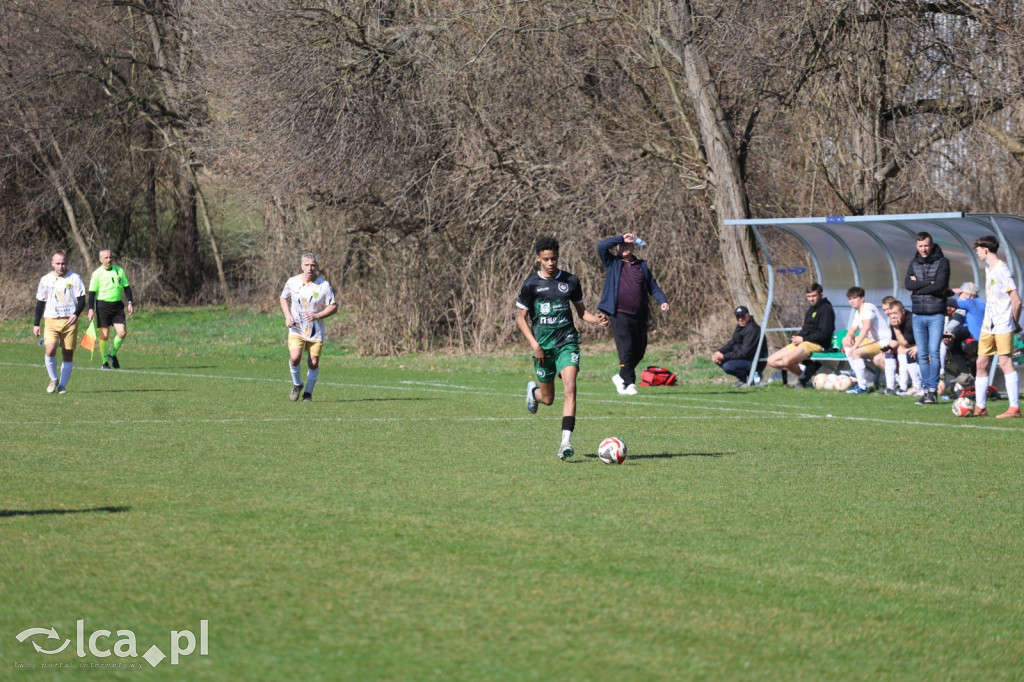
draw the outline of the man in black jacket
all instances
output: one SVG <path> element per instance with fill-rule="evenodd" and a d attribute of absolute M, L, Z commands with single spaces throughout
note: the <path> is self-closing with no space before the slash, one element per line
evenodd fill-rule
<path fill-rule="evenodd" d="M 919 232 L 916 236 L 916 254 L 909 264 L 905 279 L 905 288 L 911 292 L 913 333 L 919 350 L 918 361 L 921 370 L 924 392 L 917 404 L 937 404 L 937 391 L 941 366 L 940 349 L 945 321 L 946 303 L 949 292 L 950 263 L 928 232 Z"/>
<path fill-rule="evenodd" d="M 799 331 L 792 335 L 790 344 L 770 356 L 767 360 L 767 366 L 792 373 L 794 377 L 799 377 L 798 383 L 793 384 L 796 389 L 805 387 L 821 364 L 810 360 L 811 354 L 829 350 L 832 344 L 835 327 L 835 313 L 832 305 L 828 299 L 824 297 L 821 285 L 815 281 L 805 289 L 806 299 L 810 307 L 806 313 L 803 325 Z"/>
<path fill-rule="evenodd" d="M 711 359 L 722 367 L 723 371 L 737 378 L 734 388 L 746 386 L 752 364 L 757 353 L 757 348 L 761 333 L 759 325 L 752 318 L 747 307 L 739 305 L 734 312 L 737 323 L 730 341 L 712 354 Z M 757 370 L 763 369 L 766 352 L 766 345 L 761 346 Z M 759 383 L 760 376 L 755 373 L 754 384 Z"/>

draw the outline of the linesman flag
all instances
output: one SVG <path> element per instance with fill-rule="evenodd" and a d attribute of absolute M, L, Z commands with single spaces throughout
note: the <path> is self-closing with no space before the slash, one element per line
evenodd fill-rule
<path fill-rule="evenodd" d="M 97 329 L 96 331 L 96 322 L 94 317 L 81 340 L 81 347 L 91 352 L 90 359 L 92 359 L 94 355 Z"/>

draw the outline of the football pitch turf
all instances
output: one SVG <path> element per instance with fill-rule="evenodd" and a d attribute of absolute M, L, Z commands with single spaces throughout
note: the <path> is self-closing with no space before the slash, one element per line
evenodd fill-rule
<path fill-rule="evenodd" d="M 360 357 L 328 343 L 313 403 L 291 403 L 281 316 L 208 309 L 140 312 L 131 319 L 120 371 L 103 371 L 80 349 L 67 396 L 47 395 L 42 356 L 24 321 L 0 323 L 3 464 L 0 476 L 0 679 L 36 680 L 42 667 L 95 672 L 99 679 L 165 679 L 214 680 L 780 680 L 785 679 L 1020 680 L 1024 675 L 1024 420 L 954 419 L 948 403 L 922 408 L 911 399 L 768 387 L 744 390 L 700 380 L 620 398 L 608 379 L 617 365 L 611 352 L 584 352 L 573 459 L 558 461 L 561 400 L 529 416 L 523 405 L 531 368 L 524 348 L 488 356 Z M 597 444 L 611 434 L 627 442 L 630 456 L 622 466 L 605 466 L 596 457 Z M 168 657 L 154 666 L 142 656 L 154 647 Z M 653 350 L 647 361 L 671 363 Z"/>

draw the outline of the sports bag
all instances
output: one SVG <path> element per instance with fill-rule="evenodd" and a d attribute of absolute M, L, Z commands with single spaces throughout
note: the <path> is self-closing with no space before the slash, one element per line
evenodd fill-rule
<path fill-rule="evenodd" d="M 641 374 L 641 386 L 669 386 L 676 385 L 677 381 L 677 375 L 669 370 L 662 367 L 654 366 L 648 366 Z"/>

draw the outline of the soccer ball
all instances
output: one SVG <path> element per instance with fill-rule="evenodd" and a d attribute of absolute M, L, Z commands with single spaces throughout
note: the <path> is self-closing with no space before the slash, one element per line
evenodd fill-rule
<path fill-rule="evenodd" d="M 616 437 L 608 437 L 603 440 L 598 449 L 598 457 L 603 463 L 613 465 L 621 464 L 627 457 L 627 446 L 622 440 Z"/>
<path fill-rule="evenodd" d="M 826 388 L 827 381 L 829 375 L 822 373 L 818 373 L 820 374 L 815 374 L 812 380 L 812 383 L 815 389 L 822 390 Z"/>
<path fill-rule="evenodd" d="M 834 389 L 838 391 L 845 391 L 851 389 L 854 385 L 853 379 L 849 376 L 840 374 L 836 376 L 833 385 Z"/>
<path fill-rule="evenodd" d="M 975 406 L 975 401 L 971 398 L 967 396 L 960 396 L 952 404 L 952 412 L 957 418 L 972 417 Z"/>
<path fill-rule="evenodd" d="M 826 377 L 824 384 L 824 388 L 827 390 L 835 390 L 836 386 L 836 382 L 839 375 L 834 373 L 829 373 Z"/>

